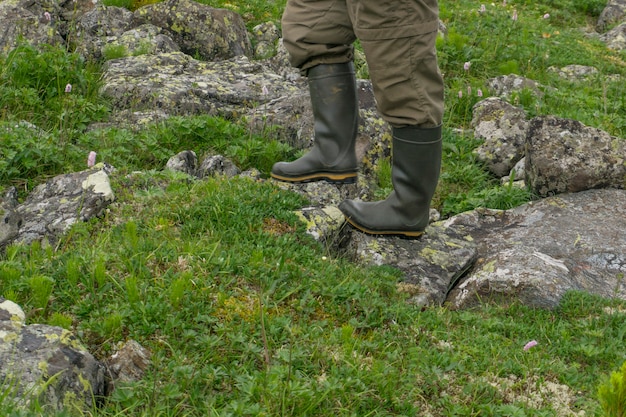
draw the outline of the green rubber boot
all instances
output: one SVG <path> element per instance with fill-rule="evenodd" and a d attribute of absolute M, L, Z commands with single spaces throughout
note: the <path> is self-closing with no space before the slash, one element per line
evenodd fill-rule
<path fill-rule="evenodd" d="M 357 176 L 357 159 L 355 149 L 356 137 L 358 126 L 358 106 L 355 75 L 352 63 L 322 64 L 308 70 L 308 80 L 314 119 L 315 142 L 310 151 L 302 157 L 292 162 L 278 162 L 272 167 L 271 176 L 275 179 L 288 182 L 299 183 L 323 180 L 335 183 L 355 183 Z"/>
<path fill-rule="evenodd" d="M 339 207 L 350 224 L 359 230 L 369 234 L 380 235 L 397 235 L 407 237 L 417 237 L 422 235 L 429 221 L 430 202 L 434 194 L 439 178 L 442 150 L 441 127 L 430 128 L 407 127 L 393 129 L 392 153 L 393 157 L 392 174 L 393 191 L 386 200 L 375 202 L 367 202 L 348 200 L 341 203 Z"/>

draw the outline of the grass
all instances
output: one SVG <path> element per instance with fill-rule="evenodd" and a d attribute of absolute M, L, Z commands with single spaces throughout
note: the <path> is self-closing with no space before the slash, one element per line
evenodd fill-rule
<path fill-rule="evenodd" d="M 307 235 L 293 211 L 306 203 L 302 197 L 246 178 L 194 181 L 181 174 L 160 171 L 169 157 L 186 148 L 203 155 L 215 151 L 233 158 L 241 168 L 255 167 L 266 175 L 274 161 L 292 157 L 296 152 L 270 138 L 252 135 L 240 124 L 206 116 L 172 118 L 137 131 L 115 127 L 87 131 L 89 123 L 107 120 L 111 108 L 98 94 L 99 67 L 63 50 L 49 48 L 39 51 L 24 45 L 0 60 L 0 190 L 16 185 L 22 196 L 50 176 L 84 168 L 89 150 L 119 169 L 111 178 L 117 199 L 104 218 L 76 225 L 54 245 L 10 245 L 0 257 L 0 294 L 22 305 L 32 323 L 46 323 L 72 329 L 100 360 L 112 354 L 118 343 L 132 338 L 153 352 L 153 363 L 142 381 L 121 384 L 101 408 L 84 413 L 95 416 L 315 416 L 319 415 L 358 416 L 423 415 L 444 416 L 562 416 L 585 410 L 586 415 L 602 415 L 604 403 L 598 399 L 598 389 L 626 360 L 625 303 L 574 292 L 567 294 L 555 311 L 537 310 L 515 303 L 506 305 L 486 304 L 474 310 L 454 311 L 439 307 L 422 310 L 407 303 L 398 271 L 387 267 L 360 267 L 334 255 Z M 512 98 L 531 115 L 549 114 L 574 118 L 624 138 L 625 120 L 621 82 L 607 80 L 607 74 L 626 75 L 623 53 L 609 51 L 579 28 L 592 25 L 602 7 L 598 1 L 546 0 L 487 4 L 483 14 L 480 2 L 441 2 L 441 14 L 450 34 L 438 44 L 441 67 L 445 75 L 447 104 L 442 177 L 434 204 L 445 217 L 480 206 L 506 209 L 532 199 L 528 190 L 500 184 L 476 161 L 473 151 L 480 143 L 461 132 L 468 128 L 479 88 L 487 97 L 486 79 L 511 72 L 532 78 L 547 87 L 542 98 L 524 93 Z M 268 20 L 278 22 L 284 2 L 253 1 L 242 4 L 211 2 L 212 6 L 229 7 L 243 14 L 249 27 Z M 549 67 L 592 63 L 601 75 L 581 86 L 556 77 Z M 0 389 L 0 411 L 6 415 L 48 415 L 37 403 L 25 411 L 11 403 L 9 383 Z M 380 196 L 390 189 L 389 167 L 383 163 L 379 175 Z M 132 9 L 142 4 L 128 1 L 117 4 Z M 523 345 L 534 339 L 539 344 L 526 352 Z"/>

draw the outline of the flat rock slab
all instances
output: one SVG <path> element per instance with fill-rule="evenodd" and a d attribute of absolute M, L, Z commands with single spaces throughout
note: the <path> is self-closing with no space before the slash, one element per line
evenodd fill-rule
<path fill-rule="evenodd" d="M 475 211 L 459 215 L 445 222 L 448 232 L 468 233 L 476 244 L 478 259 L 469 272 L 448 295 L 446 304 L 453 308 L 468 308 L 486 301 L 510 302 L 519 301 L 527 305 L 543 308 L 555 308 L 566 291 L 579 290 L 606 297 L 626 298 L 626 284 L 624 277 L 626 270 L 626 190 L 603 189 L 554 196 L 507 211 Z"/>

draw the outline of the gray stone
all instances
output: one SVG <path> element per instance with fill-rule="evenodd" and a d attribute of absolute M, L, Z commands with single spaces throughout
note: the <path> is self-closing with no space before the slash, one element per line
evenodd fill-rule
<path fill-rule="evenodd" d="M 170 158 L 166 164 L 166 169 L 174 171 L 182 172 L 192 176 L 196 174 L 198 160 L 195 151 L 183 151 L 174 156 Z"/>
<path fill-rule="evenodd" d="M 3 196 L 0 196 L 0 249 L 15 239 L 19 232 L 19 229 L 22 224 L 22 216 L 18 213 L 16 209 L 18 205 L 17 196 L 17 191 L 14 186 L 8 189 Z"/>
<path fill-rule="evenodd" d="M 526 144 L 526 182 L 536 194 L 543 197 L 565 192 L 576 192 L 594 188 L 604 188 L 608 187 L 623 188 L 626 184 L 626 141 L 612 136 L 601 130 L 586 126 L 574 120 L 546 116 L 532 119 L 529 126 Z"/>
<path fill-rule="evenodd" d="M 626 190 L 591 190 L 548 198 L 507 211 L 481 210 L 458 215 L 444 222 L 447 229 L 466 232 L 475 243 L 478 256 L 476 263 L 469 272 L 448 296 L 446 303 L 450 308 L 469 308 L 488 301 L 493 301 L 506 304 L 516 302 L 543 308 L 555 308 L 566 291 L 579 290 L 609 298 L 626 299 L 626 257 L 623 250 L 626 245 Z"/>
<path fill-rule="evenodd" d="M 96 165 L 96 168 L 75 173 L 58 176 L 35 188 L 22 204 L 16 207 L 16 211 L 23 220 L 18 234 L 13 241 L 28 244 L 34 241 L 46 240 L 52 242 L 65 232 L 75 223 L 79 221 L 86 221 L 94 217 L 100 216 L 106 208 L 115 199 L 110 185 L 106 166 Z"/>
<path fill-rule="evenodd" d="M 106 360 L 106 364 L 109 378 L 108 381 L 107 393 L 111 393 L 115 388 L 116 384 L 122 382 L 129 382 L 141 380 L 151 363 L 151 359 L 152 353 L 147 349 L 142 346 L 135 340 L 129 340 L 120 346 L 118 350 Z"/>
<path fill-rule="evenodd" d="M 213 8 L 191 0 L 166 0 L 166 1 L 141 7 L 134 14 L 134 25 L 149 23 L 168 31 L 171 37 L 185 54 L 205 60 L 221 60 L 243 55 L 252 56 L 252 50 L 244 22 L 240 15 L 229 10 Z"/>
<path fill-rule="evenodd" d="M 228 178 L 233 177 L 241 173 L 240 169 L 229 159 L 221 155 L 210 155 L 203 160 L 197 171 L 197 176 L 200 178 L 215 176 L 224 176 Z"/>
<path fill-rule="evenodd" d="M 458 279 L 474 264 L 477 254 L 472 237 L 461 229 L 450 229 L 439 223 L 429 225 L 423 237 L 414 240 L 391 237 L 379 237 L 366 235 L 351 228 L 346 228 L 347 236 L 342 240 L 343 251 L 347 256 L 359 263 L 367 265 L 385 265 L 394 267 L 402 271 L 404 276 L 400 287 L 402 291 L 409 293 L 411 303 L 422 306 L 443 305 L 448 293 Z"/>
<path fill-rule="evenodd" d="M 249 108 L 295 92 L 298 88 L 292 83 L 286 82 L 278 75 L 273 73 L 261 62 L 253 62 L 244 56 L 218 62 L 207 62 L 199 61 L 181 52 L 155 54 L 122 58 L 107 62 L 101 92 L 118 109 L 133 109 L 133 111 L 162 110 L 171 115 L 190 115 L 205 114 L 218 115 L 230 118 L 242 116 Z M 263 94 L 263 86 L 268 86 L 269 94 Z"/>
<path fill-rule="evenodd" d="M 538 97 L 543 96 L 542 86 L 535 81 L 518 75 L 511 74 L 509 75 L 503 75 L 487 80 L 487 86 L 493 95 L 508 99 L 512 97 L 513 93 L 520 93 L 523 89 L 531 92 Z"/>
<path fill-rule="evenodd" d="M 601 40 L 606 43 L 608 48 L 619 51 L 622 51 L 626 49 L 626 23 L 622 23 L 605 34 L 601 36 Z"/>
<path fill-rule="evenodd" d="M 474 136 L 484 141 L 475 151 L 479 160 L 485 163 L 489 170 L 497 176 L 502 177 L 509 174 L 514 165 L 524 156 L 524 146 L 528 124 L 525 111 L 497 97 L 491 97 L 476 104 L 473 109 L 473 118 L 471 124 L 474 129 Z"/>
<path fill-rule="evenodd" d="M 0 379 L 6 387 L 11 387 L 11 396 L 2 401 L 12 401 L 16 405 L 27 408 L 31 401 L 36 400 L 43 406 L 44 410 L 62 410 L 79 413 L 90 409 L 95 405 L 95 401 L 104 395 L 105 383 L 105 367 L 94 358 L 70 332 L 59 327 L 38 324 L 24 325 L 25 316 L 21 308 L 12 302 L 0 297 Z"/>
<path fill-rule="evenodd" d="M 39 15 L 35 15 L 30 11 L 12 2 L 0 2 L 0 36 L 0 53 L 5 54 L 14 49 L 19 43 L 20 39 L 27 39 L 30 45 L 36 45 L 48 44 L 52 45 L 64 45 L 64 40 L 54 26 L 53 21 L 47 21 L 44 17 L 43 12 Z"/>
<path fill-rule="evenodd" d="M 607 6 L 603 10 L 598 19 L 596 26 L 596 30 L 601 33 L 606 32 L 610 27 L 620 23 L 624 22 L 626 15 L 626 0 L 609 0 Z"/>

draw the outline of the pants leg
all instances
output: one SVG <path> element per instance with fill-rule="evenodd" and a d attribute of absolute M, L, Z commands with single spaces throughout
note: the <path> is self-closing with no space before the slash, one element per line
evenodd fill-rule
<path fill-rule="evenodd" d="M 289 53 L 291 65 L 304 71 L 319 64 L 334 64 L 351 62 L 353 58 L 353 44 L 355 36 L 345 0 L 288 0 L 282 19 L 282 27 L 284 44 Z"/>
<path fill-rule="evenodd" d="M 435 46 L 438 27 L 438 9 L 437 0 L 347 0 L 354 25 L 354 30 L 364 50 L 379 111 L 384 119 L 395 127 L 419 125 L 426 127 L 433 127 L 441 124 L 443 116 L 443 80 L 438 67 Z"/>

